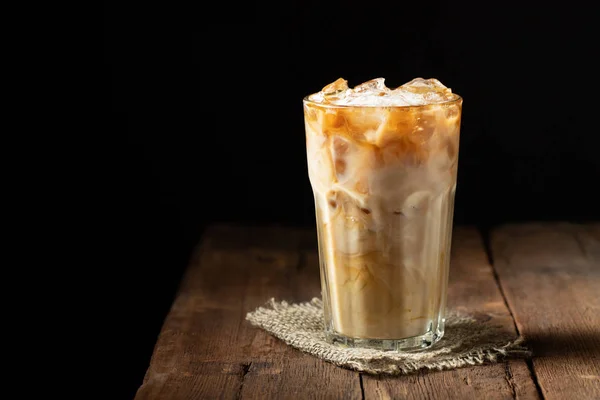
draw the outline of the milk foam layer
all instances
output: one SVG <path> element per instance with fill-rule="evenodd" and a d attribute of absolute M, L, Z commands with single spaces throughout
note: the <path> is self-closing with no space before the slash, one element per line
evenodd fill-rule
<path fill-rule="evenodd" d="M 345 80 L 340 79 L 307 98 L 304 104 L 309 176 L 315 197 L 326 318 L 335 332 L 354 338 L 400 339 L 424 334 L 443 317 L 445 302 L 457 167 L 462 99 L 436 80 L 416 79 L 394 90 L 387 89 L 381 77 L 350 89 Z"/>

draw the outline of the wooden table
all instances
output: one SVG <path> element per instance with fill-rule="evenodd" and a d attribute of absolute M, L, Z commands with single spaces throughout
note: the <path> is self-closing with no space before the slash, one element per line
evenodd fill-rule
<path fill-rule="evenodd" d="M 151 363 L 135 399 L 389 399 L 600 399 L 600 224 L 531 223 L 498 227 L 490 233 L 487 245 L 474 227 L 455 228 L 447 307 L 490 316 L 506 328 L 524 335 L 535 356 L 530 360 L 518 359 L 442 372 L 422 372 L 411 376 L 391 377 L 367 375 L 340 368 L 291 348 L 245 321 L 246 314 L 273 297 L 279 300 L 306 301 L 320 294 L 318 263 L 315 231 L 275 227 L 248 227 L 214 226 L 207 230 L 189 267 L 157 341 Z"/>

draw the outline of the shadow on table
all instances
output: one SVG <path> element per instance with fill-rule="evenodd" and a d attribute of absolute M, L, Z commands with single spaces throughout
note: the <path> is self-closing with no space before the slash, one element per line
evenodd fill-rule
<path fill-rule="evenodd" d="M 526 343 L 528 347 L 532 349 L 534 357 L 570 356 L 575 357 L 600 358 L 600 327 L 595 330 L 588 332 L 569 332 L 559 333 L 555 332 L 539 333 L 526 336 Z"/>

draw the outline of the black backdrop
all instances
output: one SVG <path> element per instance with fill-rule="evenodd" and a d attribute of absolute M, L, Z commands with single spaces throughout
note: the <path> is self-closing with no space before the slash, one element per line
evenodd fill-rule
<path fill-rule="evenodd" d="M 342 76 L 354 85 L 375 77 L 385 77 L 389 86 L 397 86 L 415 77 L 436 77 L 464 98 L 455 224 L 473 224 L 487 230 L 493 224 L 533 220 L 560 220 L 583 221 L 600 219 L 598 185 L 600 178 L 598 111 L 594 109 L 598 96 L 594 9 L 572 4 L 558 8 L 492 3 L 480 6 L 461 6 L 452 2 L 422 6 L 391 3 L 368 7 L 364 4 L 328 5 L 290 2 L 274 6 L 218 4 L 211 9 L 184 10 L 164 9 L 164 5 L 129 7 L 117 3 L 105 6 L 106 137 L 109 145 L 105 165 L 109 234 L 104 247 L 114 267 L 119 306 L 115 313 L 123 325 L 119 338 L 127 348 L 118 364 L 131 394 L 140 383 L 155 340 L 191 250 L 206 225 L 216 221 L 246 224 L 277 224 L 312 227 L 314 222 L 313 198 L 307 175 L 301 99 Z"/>

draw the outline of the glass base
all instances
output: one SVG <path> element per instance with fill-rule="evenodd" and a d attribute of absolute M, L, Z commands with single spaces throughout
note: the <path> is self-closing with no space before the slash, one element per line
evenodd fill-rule
<path fill-rule="evenodd" d="M 377 339 L 351 338 L 333 331 L 326 331 L 326 340 L 330 343 L 341 347 L 350 348 L 366 348 L 386 351 L 407 352 L 424 350 L 429 348 L 439 341 L 444 336 L 444 331 L 440 330 L 434 331 L 432 330 L 422 335 L 401 339 Z"/>

